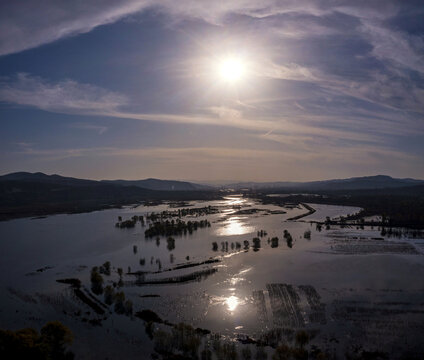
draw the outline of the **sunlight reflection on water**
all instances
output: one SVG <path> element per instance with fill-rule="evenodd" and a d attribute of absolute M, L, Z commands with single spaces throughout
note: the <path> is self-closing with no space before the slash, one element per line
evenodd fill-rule
<path fill-rule="evenodd" d="M 252 270 L 252 266 L 248 268 L 243 270 L 236 274 L 232 277 L 226 280 L 225 282 L 229 282 L 232 286 L 238 285 L 237 284 L 246 280 L 246 278 L 242 276 L 251 270 Z M 237 289 L 233 288 L 228 289 L 231 291 L 235 291 Z"/>
<path fill-rule="evenodd" d="M 245 234 L 249 233 L 254 232 L 255 228 L 252 226 L 247 225 L 240 217 L 234 216 L 223 222 L 221 227 L 217 229 L 216 234 L 220 236 L 242 235 Z"/>
<path fill-rule="evenodd" d="M 236 296 L 232 295 L 226 299 L 226 303 L 228 310 L 232 312 L 233 311 L 236 309 L 239 304 L 239 300 Z"/>
<path fill-rule="evenodd" d="M 246 203 L 247 201 L 246 199 L 238 196 L 231 196 L 230 197 L 226 197 L 224 198 L 225 202 L 225 205 L 230 206 L 238 206 Z"/>

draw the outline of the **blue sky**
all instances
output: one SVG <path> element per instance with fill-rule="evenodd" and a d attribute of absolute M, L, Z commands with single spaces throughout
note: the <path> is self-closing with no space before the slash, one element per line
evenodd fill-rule
<path fill-rule="evenodd" d="M 302 1 L 245 0 L 223 1 L 183 0 L 72 1 L 58 0 L 18 1 L 0 3 L 0 172 L 39 171 L 95 179 L 136 179 L 150 177 L 203 181 L 232 180 L 272 181 L 277 180 L 313 180 L 379 174 L 406 177 L 424 178 L 424 6 L 422 1 Z M 240 79 L 231 82 L 221 76 L 220 65 L 228 59 L 235 59 L 244 72 Z"/>

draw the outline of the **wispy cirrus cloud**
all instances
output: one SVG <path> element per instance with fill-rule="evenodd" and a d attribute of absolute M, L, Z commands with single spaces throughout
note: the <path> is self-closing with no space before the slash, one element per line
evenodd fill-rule
<path fill-rule="evenodd" d="M 261 31 L 267 31 L 271 28 L 284 37 L 304 37 L 339 33 L 346 26 L 346 21 L 340 24 L 325 19 L 336 12 L 354 17 L 365 24 L 363 30 L 378 42 L 382 39 L 385 44 L 390 43 L 390 38 L 402 41 L 405 37 L 399 32 L 395 39 L 392 34 L 387 36 L 384 27 L 370 26 L 370 22 L 382 21 L 397 14 L 403 6 L 399 1 L 351 1 L 347 0 L 336 2 L 329 0 L 264 0 L 259 2 L 254 0 L 214 1 L 204 0 L 124 0 L 119 2 L 111 0 L 68 1 L 64 0 L 47 0 L 42 3 L 29 0 L 5 1 L 0 4 L 0 56 L 26 50 L 70 36 L 88 32 L 99 26 L 116 22 L 126 17 L 151 9 L 168 14 L 170 23 L 189 18 L 197 18 L 209 23 L 222 25 L 231 20 L 231 15 L 242 15 L 262 22 L 266 20 L 265 26 L 256 27 Z M 384 44 L 376 52 L 385 57 Z"/>
<path fill-rule="evenodd" d="M 74 123 L 69 125 L 70 128 L 86 130 L 97 132 L 100 135 L 104 133 L 108 130 L 108 127 L 99 125 L 96 125 L 88 123 Z"/>
<path fill-rule="evenodd" d="M 153 8 L 170 14 L 175 20 L 190 17 L 199 18 L 212 23 L 218 23 L 230 13 L 244 13 L 261 17 L 279 10 L 274 0 L 263 1 L 259 4 L 253 0 L 221 1 L 208 1 L 186 0 L 179 1 L 159 0 L 124 0 L 119 2 L 112 0 L 69 1 L 63 0 L 46 0 L 41 3 L 29 0 L 22 0 L 18 1 L 5 1 L 0 4 L 0 56 L 22 51 L 52 42 L 63 38 L 88 32 L 99 26 L 112 23 L 131 15 Z M 293 1 L 285 3 L 287 10 L 301 8 Z"/>
<path fill-rule="evenodd" d="M 72 80 L 65 80 L 53 83 L 39 77 L 33 76 L 23 73 L 19 73 L 14 77 L 0 80 L 0 101 L 25 106 L 29 106 L 48 111 L 64 113 L 92 114 L 105 113 L 114 111 L 119 107 L 127 103 L 126 97 L 121 95 L 90 84 L 82 84 Z"/>
<path fill-rule="evenodd" d="M 278 50 L 271 51 L 260 60 L 261 66 L 254 71 L 260 76 L 283 80 L 305 81 L 340 90 L 351 96 L 357 96 L 366 100 L 388 105 L 394 105 L 400 108 L 407 106 L 413 111 L 421 109 L 422 89 L 398 78 L 404 69 L 424 72 L 423 62 L 424 42 L 421 37 L 390 27 L 387 20 L 393 18 L 409 5 L 394 1 L 377 2 L 355 1 L 340 1 L 320 0 L 284 1 L 268 0 L 259 2 L 252 0 L 221 1 L 189 0 L 172 1 L 168 0 L 127 0 L 119 2 L 107 0 L 79 1 L 75 2 L 47 0 L 40 5 L 33 1 L 3 2 L 0 6 L 0 56 L 31 48 L 69 36 L 90 31 L 101 25 L 116 22 L 125 17 L 151 9 L 167 14 L 169 23 L 177 22 L 183 19 L 194 18 L 222 26 L 231 25 L 232 16 L 242 16 L 251 19 L 251 23 L 241 21 L 242 27 L 254 29 L 257 34 L 257 41 L 267 41 Z M 333 36 L 342 36 L 349 40 L 354 38 L 362 41 L 371 47 L 371 51 L 360 56 L 374 58 L 382 62 L 382 66 L 370 74 L 360 64 L 356 65 L 360 75 L 357 79 L 347 78 L 330 72 L 324 60 L 316 60 L 315 66 L 311 66 L 306 55 L 296 49 L 296 55 L 281 59 L 278 55 L 285 52 L 284 38 L 302 38 L 305 47 L 312 45 L 316 36 L 327 38 Z M 18 80 L 24 86 L 30 86 L 29 79 L 22 78 Z M 341 56 L 334 68 L 338 69 L 343 66 Z M 60 85 L 69 89 L 74 84 L 70 81 Z M 407 92 L 413 96 L 400 96 L 399 91 Z M 345 75 L 351 71 L 346 64 Z M 89 104 L 75 104 L 86 108 Z M 352 57 L 358 55 L 353 53 L 345 55 Z M 120 103 L 124 99 L 115 98 Z M 109 105 L 114 102 L 110 98 Z"/>
<path fill-rule="evenodd" d="M 287 115 L 279 115 L 279 107 L 267 115 L 258 115 L 256 109 L 261 100 L 253 100 L 252 104 L 235 102 L 234 106 L 214 106 L 206 108 L 200 108 L 195 112 L 177 114 L 169 113 L 148 113 L 128 111 L 127 107 L 130 103 L 126 96 L 89 84 L 83 84 L 70 80 L 52 82 L 26 74 L 19 74 L 15 77 L 0 81 L 0 101 L 22 106 L 35 108 L 51 112 L 78 115 L 101 116 L 120 119 L 126 119 L 175 124 L 191 124 L 238 128 L 263 134 L 268 132 L 283 133 L 293 136 L 322 136 L 354 141 L 375 142 L 381 142 L 383 138 L 376 134 L 405 134 L 417 132 L 414 119 L 410 120 L 409 126 L 405 127 L 405 118 L 399 119 L 394 116 L 381 117 L 381 113 L 368 111 L 361 116 L 349 115 L 344 112 L 344 122 L 340 123 L 339 112 L 328 112 L 320 115 L 316 112 L 323 112 L 328 105 L 323 104 L 321 110 L 315 106 L 311 108 L 295 106 L 300 111 Z M 107 127 L 85 123 L 75 123 L 71 127 L 97 131 L 100 135 L 106 131 Z M 328 88 L 338 91 L 349 91 L 352 96 L 359 96 L 361 92 L 352 87 L 347 90 L 343 88 L 342 83 L 335 81 L 331 86 L 327 84 Z M 343 103 L 343 111 L 347 110 L 346 103 Z M 271 102 L 282 102 L 277 98 Z"/>
<path fill-rule="evenodd" d="M 283 63 L 279 64 L 272 62 L 263 63 L 261 69 L 257 69 L 256 73 L 261 76 L 268 77 L 273 79 L 290 80 L 316 82 L 321 79 L 315 74 L 316 71 L 310 67 L 306 67 L 295 63 Z"/>
<path fill-rule="evenodd" d="M 395 65 L 399 65 L 403 67 L 424 73 L 424 41 L 422 37 L 391 29 L 377 23 L 364 22 L 360 28 L 360 30 L 370 41 L 373 47 L 372 54 L 376 57 L 380 59 L 392 61 Z"/>
<path fill-rule="evenodd" d="M 101 25 L 112 23 L 124 17 L 142 10 L 151 5 L 152 1 L 146 0 L 126 0 L 117 2 L 112 0 L 69 1 L 63 0 L 49 0 L 41 2 L 28 0 L 21 0 L 17 1 L 2 1 L 0 7 L 0 56 L 23 51 L 70 36 L 88 32 Z"/>

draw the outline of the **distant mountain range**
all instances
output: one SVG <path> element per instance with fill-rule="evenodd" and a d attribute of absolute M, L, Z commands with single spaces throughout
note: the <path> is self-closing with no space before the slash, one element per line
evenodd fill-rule
<path fill-rule="evenodd" d="M 231 188 L 235 190 L 249 189 L 250 190 L 269 190 L 273 189 L 277 190 L 316 191 L 349 190 L 378 189 L 398 188 L 419 185 L 424 185 L 424 180 L 419 180 L 407 178 L 403 179 L 393 178 L 386 175 L 375 175 L 377 176 L 356 177 L 345 179 L 337 179 L 320 181 L 306 182 L 244 182 L 226 185 L 226 188 Z"/>
<path fill-rule="evenodd" d="M 142 180 L 104 180 L 98 181 L 81 179 L 69 177 L 65 177 L 58 175 L 49 175 L 39 172 L 35 173 L 23 172 L 15 172 L 0 177 L 0 181 L 12 181 L 33 182 L 63 185 L 70 186 L 85 186 L 108 185 L 115 185 L 129 187 L 136 187 L 150 190 L 163 191 L 189 191 L 214 189 L 211 187 L 206 185 L 202 185 L 189 182 L 170 180 L 163 180 L 150 178 Z"/>
<path fill-rule="evenodd" d="M 141 180 L 101 180 L 105 183 L 126 186 L 134 186 L 138 187 L 152 190 L 165 191 L 182 191 L 205 190 L 213 190 L 214 188 L 208 185 L 204 185 L 188 182 L 183 181 L 167 180 L 163 180 L 151 178 Z"/>
<path fill-rule="evenodd" d="M 150 179 L 135 181 L 100 181 L 80 179 L 40 173 L 19 172 L 0 176 L 0 221 L 18 217 L 35 216 L 40 216 L 57 213 L 74 213 L 90 211 L 148 201 L 169 200 L 173 201 L 194 200 L 208 200 L 217 198 L 219 194 L 215 191 L 209 191 L 210 187 L 185 182 Z"/>
<path fill-rule="evenodd" d="M 92 185 L 98 183 L 98 181 L 81 179 L 69 177 L 64 177 L 56 174 L 52 175 L 48 175 L 41 172 L 32 173 L 28 172 L 16 172 L 1 176 L 0 177 L 0 181 L 13 181 L 34 182 L 45 183 L 66 185 L 73 186 L 79 186 Z"/>
<path fill-rule="evenodd" d="M 252 190 L 277 189 L 286 190 L 350 190 L 399 188 L 417 185 L 424 185 L 424 180 L 419 180 L 408 178 L 395 178 L 385 175 L 370 176 L 307 182 L 242 182 L 224 185 L 218 187 L 184 181 L 170 180 L 164 180 L 151 178 L 140 180 L 99 180 L 101 181 L 74 178 L 57 175 L 49 175 L 39 172 L 35 173 L 23 172 L 16 172 L 0 176 L 0 182 L 11 181 L 27 183 L 29 182 L 38 183 L 77 187 L 114 185 L 119 187 L 142 188 L 140 189 L 159 191 L 201 191 L 222 189 L 245 190 L 243 189 Z"/>
<path fill-rule="evenodd" d="M 308 182 L 254 182 L 230 184 L 224 187 L 215 187 L 183 181 L 151 179 L 139 180 L 105 180 L 99 181 L 73 178 L 41 173 L 18 172 L 0 176 L 0 220 L 29 216 L 39 216 L 64 212 L 68 213 L 89 211 L 149 201 L 167 200 L 176 201 L 201 200 L 208 200 L 221 198 L 223 189 L 227 190 L 232 189 L 236 191 L 247 190 L 259 190 L 267 193 L 274 192 L 289 192 L 294 193 L 309 192 L 354 191 L 369 196 L 376 192 L 382 192 L 384 196 L 392 194 L 404 194 L 409 196 L 423 193 L 424 181 L 411 179 L 397 179 L 382 175 L 344 179 Z"/>

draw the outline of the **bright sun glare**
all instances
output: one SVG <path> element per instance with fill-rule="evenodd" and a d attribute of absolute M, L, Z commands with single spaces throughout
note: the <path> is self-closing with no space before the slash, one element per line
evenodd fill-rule
<path fill-rule="evenodd" d="M 219 72 L 222 79 L 227 82 L 232 83 L 238 82 L 245 74 L 246 68 L 244 62 L 237 58 L 226 58 L 221 61 L 219 67 Z"/>
<path fill-rule="evenodd" d="M 228 308 L 228 310 L 233 311 L 236 309 L 239 304 L 239 301 L 237 297 L 235 296 L 230 296 L 230 297 L 226 299 L 226 303 Z"/>

